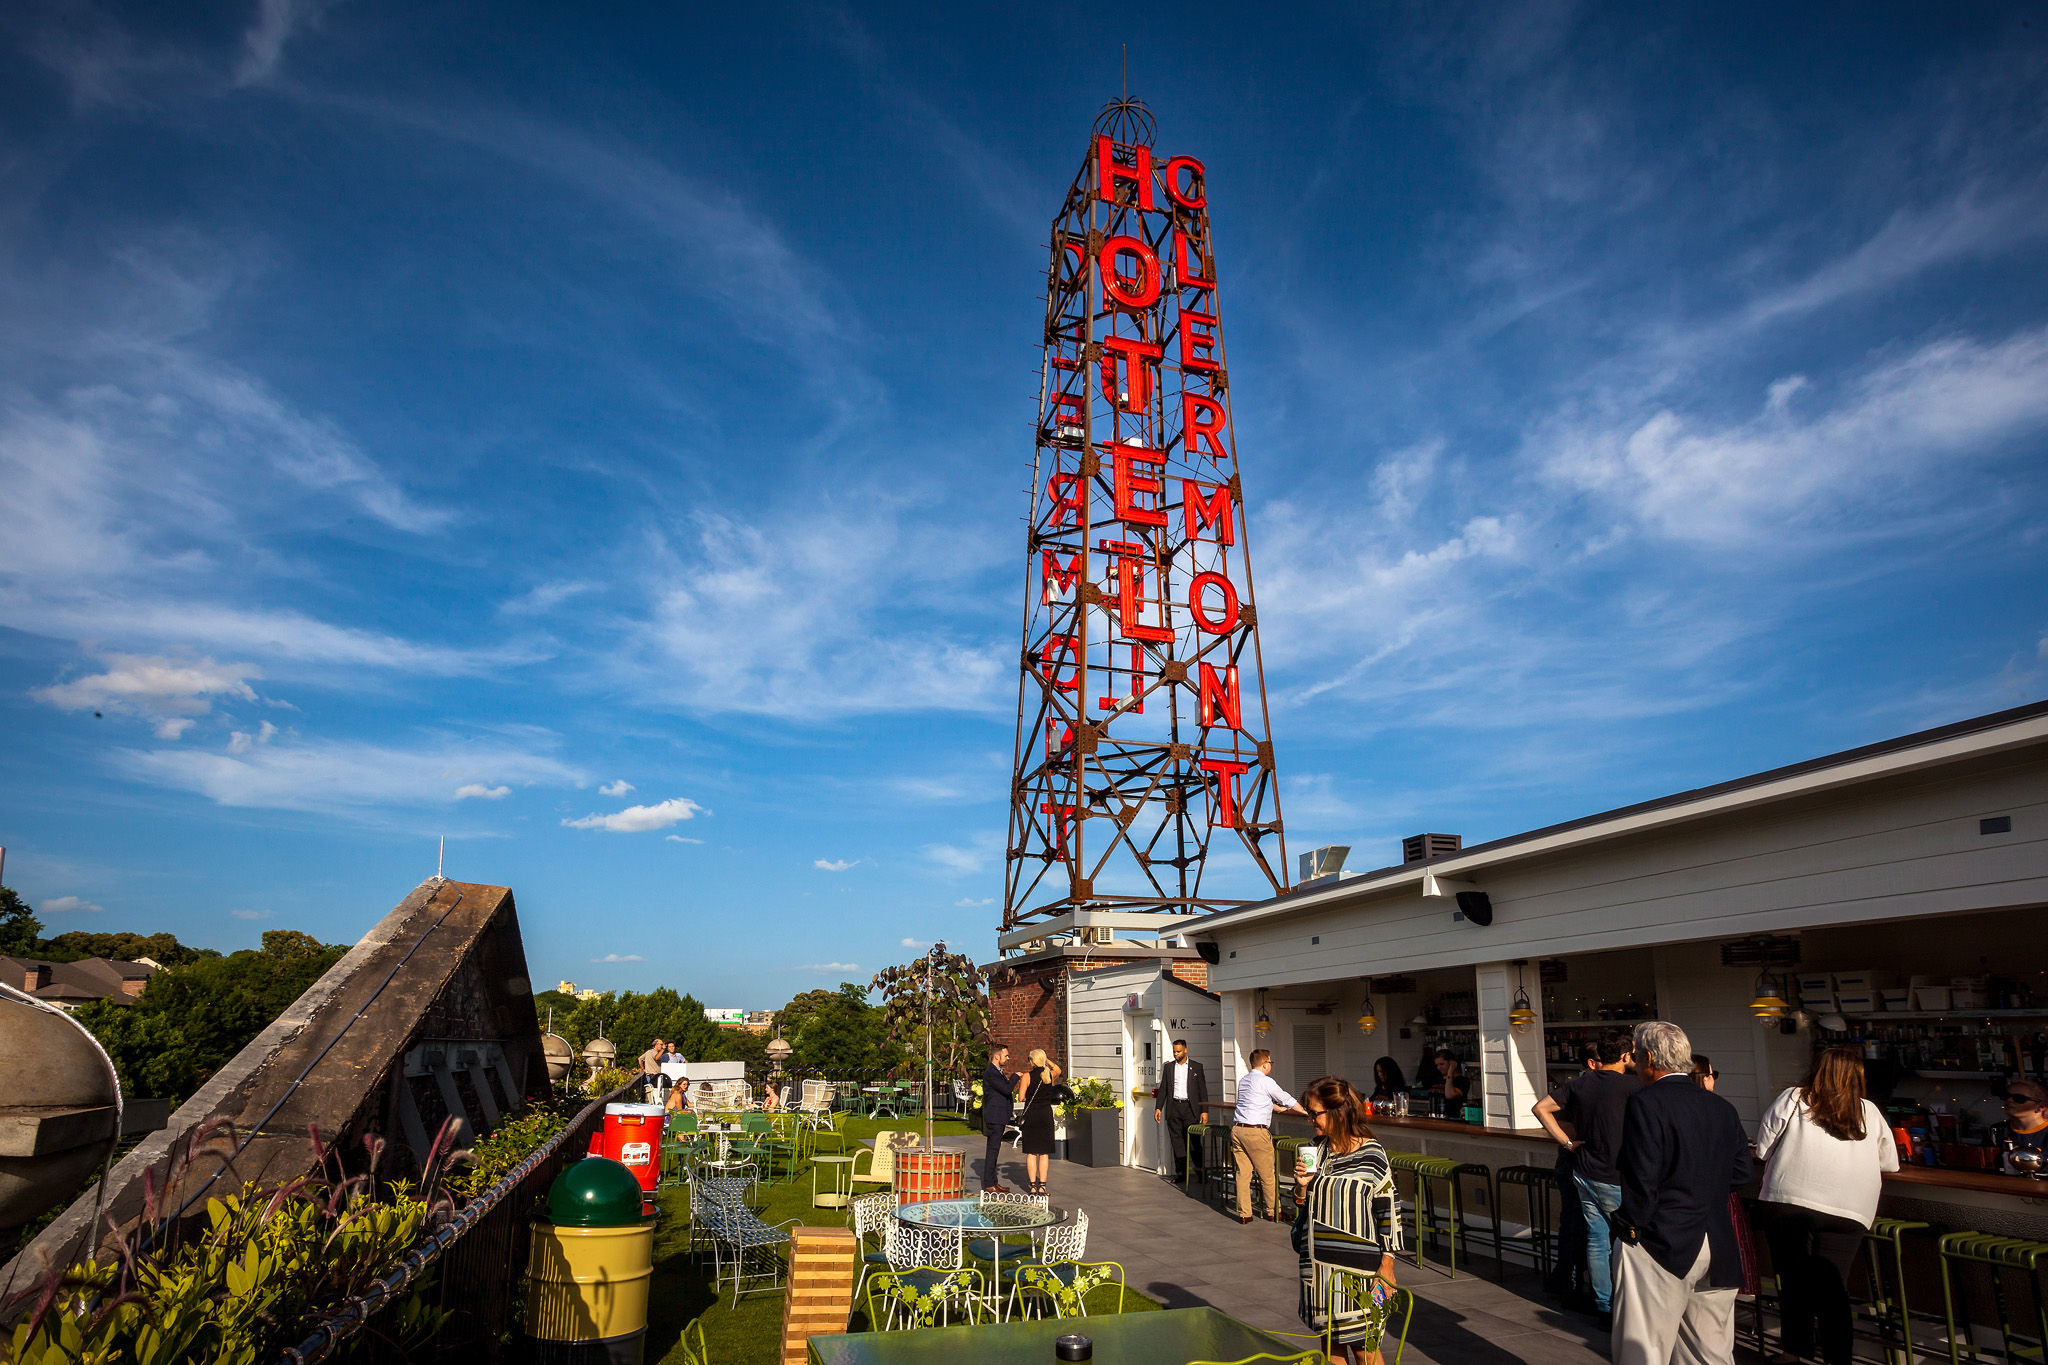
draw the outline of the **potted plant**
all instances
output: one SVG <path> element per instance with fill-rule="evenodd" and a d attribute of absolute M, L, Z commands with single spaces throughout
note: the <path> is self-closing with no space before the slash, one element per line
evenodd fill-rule
<path fill-rule="evenodd" d="M 972 1099 L 964 1119 L 971 1130 L 979 1132 L 984 1130 L 984 1081 L 977 1079 L 969 1083 Z"/>
<path fill-rule="evenodd" d="M 1067 1160 L 1090 1166 L 1112 1166 L 1121 1164 L 1120 1134 L 1122 1099 L 1116 1086 L 1103 1078 L 1078 1078 L 1068 1085 L 1075 1095 L 1073 1101 L 1056 1109 L 1056 1115 L 1064 1119 L 1067 1132 Z"/>

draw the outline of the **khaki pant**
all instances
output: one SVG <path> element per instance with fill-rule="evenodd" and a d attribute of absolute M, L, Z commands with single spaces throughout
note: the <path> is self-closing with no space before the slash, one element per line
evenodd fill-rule
<path fill-rule="evenodd" d="M 1733 1365 L 1735 1288 L 1714 1289 L 1709 1280 L 1711 1253 L 1705 1238 L 1686 1277 L 1671 1276 L 1641 1245 L 1617 1240 L 1614 1244 L 1614 1271 L 1612 1357 L 1614 1365 Z"/>
<path fill-rule="evenodd" d="M 1232 1126 L 1231 1141 L 1236 1177 L 1236 1208 L 1240 1219 L 1252 1216 L 1251 1176 L 1256 1173 L 1263 1186 L 1268 1217 L 1278 1217 L 1280 1204 L 1274 1169 L 1274 1145 L 1270 1130 L 1264 1128 Z"/>

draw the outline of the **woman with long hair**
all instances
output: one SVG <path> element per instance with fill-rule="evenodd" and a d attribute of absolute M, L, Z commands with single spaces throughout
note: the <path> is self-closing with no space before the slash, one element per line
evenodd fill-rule
<path fill-rule="evenodd" d="M 1399 1063 L 1391 1056 L 1383 1056 L 1374 1063 L 1374 1088 L 1368 1098 L 1374 1101 L 1389 1100 L 1407 1091 L 1407 1084 Z"/>
<path fill-rule="evenodd" d="M 1326 1075 L 1309 1085 L 1299 1099 L 1316 1130 L 1314 1171 L 1298 1151 L 1295 1172 L 1297 1210 L 1292 1240 L 1301 1262 L 1300 1320 L 1317 1332 L 1326 1328 L 1332 1303 L 1367 1309 L 1363 1316 L 1336 1325 L 1331 1345 L 1341 1348 L 1350 1365 L 1380 1365 L 1378 1343 L 1395 1287 L 1394 1256 L 1384 1251 L 1369 1192 L 1390 1182 L 1390 1161 L 1367 1124 L 1364 1097 L 1344 1078 Z M 1310 1217 L 1314 1216 L 1318 1259 L 1334 1260 L 1370 1278 L 1331 1274 L 1327 1284 L 1318 1286 L 1309 1255 Z M 1331 1192 L 1310 1198 L 1313 1184 L 1341 1181 Z"/>
<path fill-rule="evenodd" d="M 1854 1047 L 1831 1047 L 1818 1054 L 1804 1082 L 1779 1094 L 1758 1125 L 1756 1154 L 1767 1162 L 1757 1207 L 1779 1279 L 1782 1353 L 1771 1358 L 1778 1365 L 1818 1355 L 1828 1365 L 1851 1365 L 1852 1311 L 1846 1282 L 1851 1262 L 1875 1216 L 1883 1173 L 1898 1170 L 1896 1146 L 1880 1110 L 1866 1099 L 1863 1060 Z"/>
<path fill-rule="evenodd" d="M 1016 1098 L 1017 1118 L 1021 1131 L 1019 1145 L 1026 1158 L 1028 1194 L 1045 1195 L 1055 1128 L 1053 1106 L 1069 1093 L 1057 1082 L 1061 1072 L 1042 1049 L 1034 1048 L 1028 1054 L 1028 1070 L 1018 1078 Z"/>

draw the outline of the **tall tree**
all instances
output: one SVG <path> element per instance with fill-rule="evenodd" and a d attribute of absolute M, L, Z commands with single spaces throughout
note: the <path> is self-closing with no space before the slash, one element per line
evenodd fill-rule
<path fill-rule="evenodd" d="M 34 915 L 30 906 L 11 888 L 0 887 L 0 954 L 20 956 L 35 956 L 43 926 Z"/>

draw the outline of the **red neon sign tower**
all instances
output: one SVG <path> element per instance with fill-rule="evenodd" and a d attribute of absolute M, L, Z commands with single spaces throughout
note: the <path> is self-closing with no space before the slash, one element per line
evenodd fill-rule
<path fill-rule="evenodd" d="M 1246 902 L 1207 895 L 1202 879 L 1212 847 L 1241 847 L 1274 892 L 1285 888 L 1285 849 L 1263 676 L 1203 167 L 1195 158 L 1157 154 L 1151 114 L 1140 101 L 1116 100 L 1104 109 L 1082 167 L 1052 228 L 1041 396 L 1027 555 L 1026 596 L 1003 929 L 1084 910 L 1185 915 Z"/>

